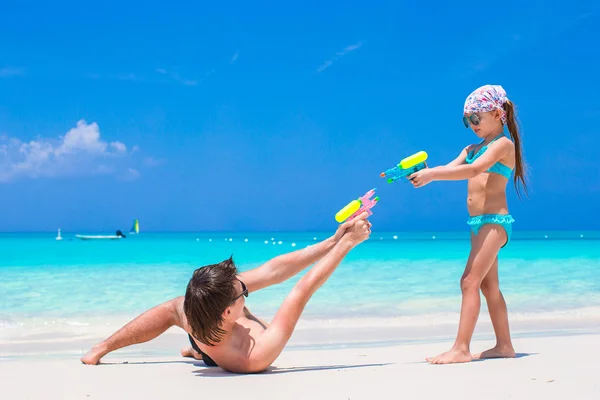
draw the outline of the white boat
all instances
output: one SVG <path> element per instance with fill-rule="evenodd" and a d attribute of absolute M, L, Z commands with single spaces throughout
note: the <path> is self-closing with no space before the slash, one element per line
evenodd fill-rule
<path fill-rule="evenodd" d="M 117 235 L 84 235 L 77 234 L 75 237 L 82 240 L 119 240 L 126 237 L 123 236 Z"/>
<path fill-rule="evenodd" d="M 125 239 L 126 235 L 121 232 L 121 230 L 117 230 L 114 235 L 86 235 L 78 234 L 74 236 L 81 240 L 116 240 Z M 130 234 L 136 235 L 139 234 L 139 220 L 136 218 L 133 223 Z"/>
<path fill-rule="evenodd" d="M 57 241 L 61 241 L 63 238 L 61 236 L 61 229 L 58 229 L 58 233 L 56 239 Z"/>
<path fill-rule="evenodd" d="M 116 235 L 84 235 L 78 234 L 74 236 L 77 238 L 83 240 L 118 240 L 126 238 L 126 236 L 119 230 L 117 230 L 115 234 Z"/>

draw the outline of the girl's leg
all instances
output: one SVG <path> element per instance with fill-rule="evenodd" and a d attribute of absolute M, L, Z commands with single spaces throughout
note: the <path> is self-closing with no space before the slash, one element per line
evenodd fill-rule
<path fill-rule="evenodd" d="M 425 359 L 434 364 L 441 364 L 465 362 L 471 362 L 470 343 L 479 314 L 480 308 L 480 287 L 483 280 L 491 268 L 501 247 L 506 243 L 507 236 L 505 231 L 501 226 L 494 224 L 487 224 L 481 227 L 477 235 L 471 239 L 472 247 L 465 271 L 461 279 L 462 303 L 458 334 L 454 344 L 450 350 L 435 357 Z"/>
<path fill-rule="evenodd" d="M 496 345 L 495 347 L 474 356 L 474 358 L 510 358 L 515 357 L 515 352 L 511 340 L 509 326 L 507 307 L 503 296 L 499 288 L 498 267 L 498 259 L 497 256 L 490 270 L 482 282 L 481 286 L 481 290 L 485 297 L 496 338 Z"/>

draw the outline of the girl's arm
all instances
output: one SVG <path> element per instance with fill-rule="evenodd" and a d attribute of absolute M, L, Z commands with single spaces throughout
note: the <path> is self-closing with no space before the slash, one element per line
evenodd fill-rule
<path fill-rule="evenodd" d="M 512 144 L 511 140 L 500 140 L 491 146 L 478 158 L 471 164 L 464 163 L 459 165 L 455 164 L 456 160 L 444 167 L 433 169 L 431 172 L 431 180 L 462 180 L 472 178 L 486 171 L 494 164 L 504 157 L 510 152 Z M 461 154 L 465 153 L 465 158 L 467 153 L 465 148 Z"/>
<path fill-rule="evenodd" d="M 467 155 L 468 147 L 464 149 L 460 156 L 452 162 L 445 166 L 421 170 L 407 177 L 412 181 L 414 187 L 421 187 L 429 183 L 434 180 L 463 180 L 472 178 L 484 172 L 510 152 L 513 145 L 511 141 L 500 139 L 492 146 L 490 146 L 486 152 L 471 164 L 459 163 L 462 155 Z"/>
<path fill-rule="evenodd" d="M 469 145 L 464 148 L 458 156 L 458 157 L 454 159 L 454 160 L 442 167 L 452 167 L 464 164 L 466 163 L 466 159 L 468 152 L 471 148 L 474 145 Z"/>
<path fill-rule="evenodd" d="M 433 167 L 429 168 L 429 170 L 438 170 L 450 167 L 453 167 L 465 164 L 466 162 L 466 158 L 469 151 L 474 145 L 469 145 L 464 148 L 456 158 L 445 165 Z"/>

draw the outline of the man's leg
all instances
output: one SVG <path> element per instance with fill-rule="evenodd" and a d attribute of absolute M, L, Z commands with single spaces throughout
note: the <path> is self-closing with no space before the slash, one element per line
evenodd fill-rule
<path fill-rule="evenodd" d="M 249 364 L 244 366 L 223 366 L 234 372 L 259 372 L 265 370 L 279 355 L 289 340 L 302 313 L 307 303 L 314 293 L 324 284 L 351 249 L 369 237 L 371 224 L 366 219 L 367 214 L 363 213 L 347 231 L 332 250 L 328 253 L 303 276 L 284 301 L 267 330 L 258 337 L 249 357 Z"/>
<path fill-rule="evenodd" d="M 81 360 L 85 364 L 94 365 L 99 363 L 100 359 L 109 353 L 118 349 L 135 344 L 146 342 L 157 337 L 173 325 L 183 327 L 180 311 L 183 301 L 183 297 L 178 297 L 155 307 L 145 312 L 124 326 L 104 341 L 93 347 Z"/>

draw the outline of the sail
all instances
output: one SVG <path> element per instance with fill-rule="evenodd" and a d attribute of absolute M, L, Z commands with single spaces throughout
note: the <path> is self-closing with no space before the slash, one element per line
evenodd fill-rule
<path fill-rule="evenodd" d="M 139 220 L 136 218 L 133 223 L 133 225 L 131 229 L 130 233 L 133 233 L 138 234 L 139 232 Z"/>

